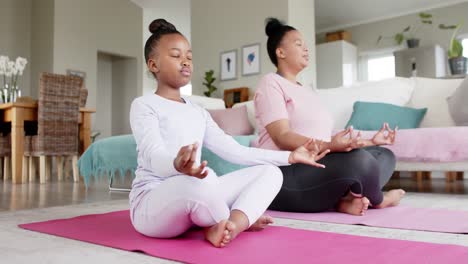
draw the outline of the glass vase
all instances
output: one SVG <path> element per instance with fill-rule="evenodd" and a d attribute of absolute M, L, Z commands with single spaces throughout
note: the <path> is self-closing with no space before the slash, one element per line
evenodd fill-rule
<path fill-rule="evenodd" d="M 16 102 L 17 98 L 20 97 L 21 97 L 21 91 L 18 86 L 10 86 L 9 84 L 5 84 L 3 88 L 0 89 L 0 91 L 1 103 L 5 103 Z"/>
<path fill-rule="evenodd" d="M 17 98 L 21 96 L 21 92 L 19 88 L 17 87 L 19 86 L 13 86 L 10 90 L 10 102 L 16 102 Z"/>
<path fill-rule="evenodd" d="M 0 92 L 2 101 L 2 103 L 7 103 L 11 100 L 9 99 L 10 97 L 10 91 L 9 86 L 10 85 L 6 84 L 1 88 Z"/>

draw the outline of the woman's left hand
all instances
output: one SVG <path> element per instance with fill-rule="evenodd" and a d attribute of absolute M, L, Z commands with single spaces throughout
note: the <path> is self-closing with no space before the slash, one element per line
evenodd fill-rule
<path fill-rule="evenodd" d="M 321 168 L 325 168 L 325 165 L 316 162 L 325 156 L 331 150 L 327 149 L 320 151 L 322 142 L 317 143 L 315 139 L 309 139 L 306 143 L 295 150 L 291 153 L 288 160 L 290 164 L 298 163 L 302 163 Z"/>
<path fill-rule="evenodd" d="M 396 128 L 394 130 L 390 129 L 389 125 L 388 123 L 384 123 L 381 129 L 375 134 L 371 140 L 373 144 L 378 145 L 391 145 L 395 142 L 396 134 L 398 127 L 394 127 Z"/>

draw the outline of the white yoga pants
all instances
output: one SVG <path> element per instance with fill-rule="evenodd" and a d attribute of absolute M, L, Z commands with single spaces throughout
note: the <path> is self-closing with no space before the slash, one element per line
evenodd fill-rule
<path fill-rule="evenodd" d="M 211 173 L 204 179 L 181 175 L 168 178 L 155 188 L 145 193 L 136 207 L 132 209 L 132 224 L 138 232 L 150 237 L 167 238 L 174 237 L 182 234 L 194 225 L 202 227 L 208 227 L 229 218 L 231 210 L 240 210 L 248 217 L 249 225 L 253 224 L 265 211 L 280 190 L 283 178 L 281 170 L 277 167 L 272 165 L 258 165 L 239 170 L 219 177 Z"/>

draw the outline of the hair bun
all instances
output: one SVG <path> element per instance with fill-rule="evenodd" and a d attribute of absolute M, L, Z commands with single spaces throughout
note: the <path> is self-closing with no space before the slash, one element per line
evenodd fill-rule
<path fill-rule="evenodd" d="M 163 31 L 167 30 L 172 31 L 176 31 L 176 27 L 175 26 L 164 19 L 155 19 L 154 22 L 153 20 L 149 26 L 149 31 L 153 34 L 154 34 L 159 31 L 163 30 Z"/>
<path fill-rule="evenodd" d="M 272 36 L 273 35 L 280 30 L 283 25 L 284 27 L 284 25 L 281 21 L 276 18 L 271 18 L 271 17 L 266 19 L 266 23 L 265 32 L 268 37 Z"/>

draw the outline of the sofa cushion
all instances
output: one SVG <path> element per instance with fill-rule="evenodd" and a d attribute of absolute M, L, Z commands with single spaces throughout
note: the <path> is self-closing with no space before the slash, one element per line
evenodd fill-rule
<path fill-rule="evenodd" d="M 422 121 L 420 127 L 446 127 L 455 126 L 455 123 L 450 115 L 446 99 L 451 96 L 463 80 L 461 79 L 443 79 L 419 78 L 413 78 L 416 82 L 415 90 L 408 105 L 407 106 L 415 108 L 428 108 L 427 114 Z"/>
<path fill-rule="evenodd" d="M 247 114 L 249 122 L 253 128 L 254 129 L 254 133 L 257 133 L 258 131 L 256 121 L 254 101 L 252 100 L 249 101 L 240 103 L 238 103 L 233 105 L 233 108 L 237 108 L 245 106 L 247 109 Z"/>
<path fill-rule="evenodd" d="M 361 102 L 357 102 L 354 104 L 352 116 L 345 127 L 352 126 L 356 129 L 361 130 L 379 130 L 385 122 L 389 123 L 389 127 L 393 128 L 397 126 L 401 129 L 405 129 L 418 128 L 428 108 L 418 109 L 404 107 L 383 103 Z"/>
<path fill-rule="evenodd" d="M 457 126 L 468 126 L 468 78 L 465 79 L 459 86 L 456 90 L 447 100 L 450 113 L 453 119 Z"/>
<path fill-rule="evenodd" d="M 249 135 L 253 134 L 254 130 L 249 121 L 247 113 L 247 109 L 244 105 L 243 107 L 224 109 L 208 110 L 208 111 L 213 119 L 224 132 L 230 135 Z"/>
<path fill-rule="evenodd" d="M 379 81 L 360 83 L 352 86 L 329 89 L 318 89 L 317 91 L 321 99 L 332 115 L 335 123 L 335 129 L 340 129 L 344 128 L 351 115 L 353 110 L 353 106 L 356 101 L 377 102 L 387 103 L 402 106 L 406 105 L 410 100 L 414 87 L 414 80 L 396 77 L 395 78 Z"/>
<path fill-rule="evenodd" d="M 211 168 L 219 176 L 238 170 L 249 166 L 234 164 L 229 162 L 223 159 L 208 149 L 206 148 L 202 148 L 202 154 L 201 159 L 207 161 L 208 163 L 207 167 Z M 244 146 L 250 146 L 250 142 L 255 138 L 255 135 L 249 135 L 247 136 L 234 136 L 233 138 L 240 144 Z"/>

